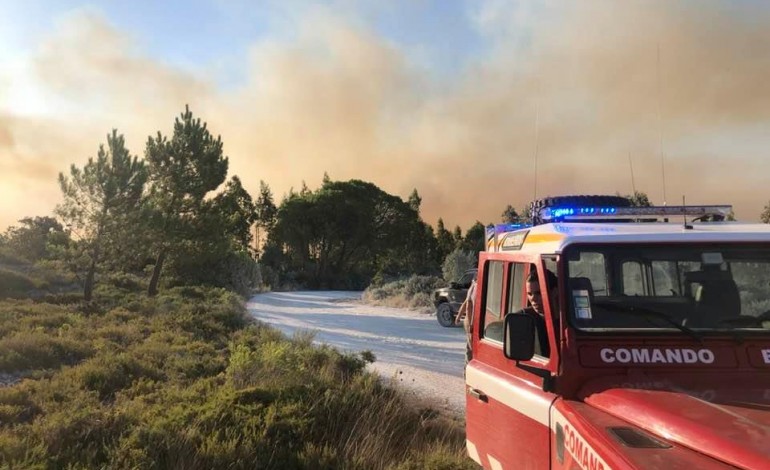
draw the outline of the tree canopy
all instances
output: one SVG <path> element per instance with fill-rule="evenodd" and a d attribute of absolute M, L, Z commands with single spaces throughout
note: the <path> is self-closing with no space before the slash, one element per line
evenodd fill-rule
<path fill-rule="evenodd" d="M 6 248 L 17 256 L 30 262 L 34 262 L 52 256 L 51 249 L 57 246 L 61 247 L 68 243 L 69 237 L 61 223 L 55 218 L 47 216 L 37 216 L 33 217 L 26 217 L 18 221 L 20 226 L 10 226 L 0 238 Z"/>
<path fill-rule="evenodd" d="M 160 275 L 167 256 L 178 254 L 178 249 L 193 238 L 196 230 L 211 228 L 203 222 L 212 220 L 202 216 L 205 211 L 204 198 L 222 184 L 225 180 L 228 168 L 228 158 L 223 155 L 223 144 L 220 137 L 214 138 L 200 118 L 195 118 L 187 105 L 181 116 L 175 119 L 173 133 L 170 140 L 159 132 L 154 138 L 149 138 L 146 145 L 145 156 L 148 165 L 151 189 L 150 196 L 155 215 L 154 220 L 154 245 L 157 255 L 148 290 L 149 295 L 157 294 Z"/>
<path fill-rule="evenodd" d="M 64 264 L 83 276 L 84 298 L 89 299 L 100 272 L 129 273 L 148 278 L 147 294 L 156 295 L 163 275 L 164 286 L 199 283 L 234 288 L 244 293 L 264 279 L 271 287 L 364 288 L 372 280 L 420 274 L 439 274 L 449 255 L 461 253 L 471 265 L 485 246 L 485 224 L 477 221 L 464 232 L 460 225 L 448 230 L 443 218 L 438 218 L 435 228 L 420 219 L 422 198 L 415 187 L 405 199 L 387 193 L 370 182 L 358 180 L 334 181 L 324 172 L 321 186 L 314 191 L 302 180 L 299 192 L 291 189 L 277 206 L 269 185 L 262 179 L 255 199 L 237 175 L 228 176 L 229 161 L 222 140 L 187 108 L 175 119 L 171 136 L 159 133 L 147 139 L 143 160 L 129 153 L 123 136 L 114 129 L 97 151 L 81 168 L 73 164 L 67 173 L 58 175 L 63 198 L 55 211 L 60 220 L 50 217 L 25 218 L 0 236 L 0 247 L 9 263 L 25 258 L 32 262 L 48 258 Z M 529 205 L 518 211 L 509 203 L 500 215 L 503 223 L 530 223 Z M 646 193 L 637 191 L 627 197 L 635 207 L 653 205 Z M 770 224 L 770 202 L 759 217 Z"/>
<path fill-rule="evenodd" d="M 84 299 L 91 300 L 95 274 L 104 246 L 110 239 L 120 236 L 124 231 L 120 221 L 128 214 L 137 210 L 143 197 L 147 174 L 144 163 L 135 156 L 131 156 L 125 145 L 124 137 L 114 130 L 107 137 L 107 148 L 100 144 L 96 159 L 90 158 L 82 169 L 72 164 L 69 176 L 59 173 L 59 182 L 63 195 L 63 202 L 57 207 L 56 211 L 75 234 L 88 259 L 88 265 L 84 285 Z"/>
<path fill-rule="evenodd" d="M 291 278 L 310 287 L 321 288 L 360 288 L 366 286 L 376 273 L 404 274 L 422 271 L 432 265 L 430 240 L 426 236 L 428 232 L 413 208 L 398 197 L 386 193 L 373 184 L 358 180 L 344 181 L 327 181 L 316 192 L 306 188 L 298 194 L 291 194 L 278 208 L 275 225 L 270 233 L 269 244 L 275 248 L 273 257 L 265 260 Z"/>
<path fill-rule="evenodd" d="M 501 219 L 502 223 L 519 223 L 521 219 L 517 211 L 512 205 L 508 205 L 501 215 Z"/>
<path fill-rule="evenodd" d="M 645 192 L 636 191 L 631 195 L 624 196 L 631 201 L 631 205 L 634 207 L 649 207 L 653 206 L 653 205 L 648 196 Z"/>

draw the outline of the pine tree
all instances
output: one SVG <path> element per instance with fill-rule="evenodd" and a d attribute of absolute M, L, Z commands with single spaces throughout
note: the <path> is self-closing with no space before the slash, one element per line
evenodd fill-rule
<path fill-rule="evenodd" d="M 220 229 L 224 231 L 225 237 L 229 238 L 237 251 L 249 252 L 252 240 L 251 227 L 257 219 L 256 205 L 249 194 L 245 189 L 237 176 L 233 176 L 226 184 L 223 192 L 219 194 L 211 201 L 210 206 L 215 215 L 214 219 L 221 223 Z M 211 227 L 212 231 L 216 229 Z"/>
<path fill-rule="evenodd" d="M 649 199 L 648 195 L 646 193 L 638 191 L 634 191 L 634 194 L 630 196 L 625 196 L 630 200 L 632 207 L 650 207 L 653 205 Z"/>
<path fill-rule="evenodd" d="M 223 145 L 220 137 L 214 138 L 207 128 L 206 124 L 195 118 L 187 105 L 184 112 L 175 121 L 172 137 L 168 139 L 159 132 L 155 138 L 149 138 L 146 146 L 145 155 L 149 169 L 151 185 L 151 198 L 155 212 L 154 222 L 156 259 L 155 264 L 148 288 L 148 295 L 152 296 L 157 294 L 160 275 L 167 256 L 187 238 L 191 236 L 189 231 L 204 209 L 204 199 L 208 193 L 219 187 L 225 180 L 228 168 L 228 159 L 223 154 Z"/>
<path fill-rule="evenodd" d="M 463 239 L 462 232 L 461 228 L 459 226 L 455 226 L 455 227 L 452 233 L 453 243 L 454 249 L 456 249 L 460 247 L 462 243 Z"/>
<path fill-rule="evenodd" d="M 439 218 L 437 223 L 436 234 L 437 246 L 438 244 L 439 263 L 442 263 L 446 256 L 453 251 L 455 247 L 455 243 L 451 233 L 446 229 L 442 218 Z"/>
<path fill-rule="evenodd" d="M 501 215 L 502 223 L 520 223 L 520 217 L 516 210 L 512 205 L 508 205 Z"/>
<path fill-rule="evenodd" d="M 422 200 L 418 193 L 416 188 L 414 188 L 408 199 L 408 204 L 415 212 L 419 213 L 420 208 Z"/>
<path fill-rule="evenodd" d="M 256 208 L 256 250 L 258 254 L 261 250 L 263 239 L 263 235 L 260 231 L 264 231 L 264 239 L 268 238 L 270 232 L 275 224 L 277 212 L 277 208 L 274 202 L 272 193 L 267 183 L 260 179 L 260 193 L 255 204 Z"/>
<path fill-rule="evenodd" d="M 88 265 L 84 285 L 84 300 L 91 300 L 96 269 L 101 257 L 103 248 L 110 238 L 116 236 L 125 229 L 119 222 L 127 214 L 136 210 L 141 202 L 147 177 L 146 166 L 126 149 L 124 137 L 114 130 L 107 137 L 107 148 L 100 144 L 96 159 L 90 158 L 82 170 L 72 164 L 69 177 L 60 172 L 59 182 L 64 198 L 64 202 L 57 207 L 56 212 L 76 235 L 83 246 L 88 257 Z"/>

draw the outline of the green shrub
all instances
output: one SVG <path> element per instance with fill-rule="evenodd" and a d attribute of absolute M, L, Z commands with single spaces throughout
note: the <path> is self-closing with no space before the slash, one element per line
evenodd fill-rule
<path fill-rule="evenodd" d="M 95 330 L 94 333 L 99 339 L 102 344 L 109 342 L 116 346 L 118 349 L 122 350 L 129 346 L 142 341 L 146 335 L 142 324 L 138 322 L 124 323 L 114 323 L 110 323 Z"/>
<path fill-rule="evenodd" d="M 159 370 L 128 354 L 122 353 L 116 355 L 104 354 L 85 361 L 71 371 L 84 389 L 96 392 L 101 400 L 113 399 L 115 393 L 130 386 L 136 380 L 140 378 L 148 378 L 156 380 L 162 378 Z"/>
<path fill-rule="evenodd" d="M 409 307 L 413 309 L 426 309 L 424 308 L 432 309 L 433 303 L 432 297 L 430 293 L 425 292 L 421 292 L 414 295 L 410 301 Z"/>
<path fill-rule="evenodd" d="M 94 354 L 91 346 L 70 338 L 61 338 L 39 331 L 32 332 L 19 332 L 7 337 L 0 339 L 0 371 L 10 372 L 25 371 L 33 369 L 44 369 L 57 368 L 63 365 L 73 365 Z"/>
<path fill-rule="evenodd" d="M 29 261 L 25 258 L 21 256 L 11 248 L 4 245 L 0 245 L 0 263 L 17 266 L 29 264 Z"/>
<path fill-rule="evenodd" d="M 277 288 L 279 285 L 279 275 L 277 271 L 273 268 L 264 264 L 260 264 L 259 267 L 260 272 L 260 276 L 262 280 L 262 286 L 256 286 L 263 290 L 271 288 Z"/>
<path fill-rule="evenodd" d="M 114 447 L 122 436 L 131 430 L 136 422 L 131 416 L 116 410 L 82 401 L 79 406 L 63 407 L 57 410 L 51 410 L 44 419 L 40 419 L 33 424 L 32 428 L 46 450 L 46 461 L 52 468 L 105 468 L 109 460 L 110 449 Z"/>
<path fill-rule="evenodd" d="M 125 304 L 133 300 L 139 299 L 142 294 L 131 289 L 122 287 L 107 283 L 96 282 L 93 294 L 93 305 L 98 307 L 94 309 L 102 312 Z"/>
<path fill-rule="evenodd" d="M 2 268 L 0 268 L 0 298 L 24 298 L 28 296 L 30 291 L 38 288 L 38 284 L 31 278 L 24 274 Z"/>
<path fill-rule="evenodd" d="M 313 346 L 313 333 L 299 333 L 291 340 L 281 337 L 255 342 L 243 341 L 229 345 L 230 357 L 226 372 L 228 379 L 236 389 L 251 386 L 267 386 L 281 388 L 293 387 L 302 384 L 332 384 L 346 381 L 363 372 L 366 363 L 373 362 L 374 356 L 369 352 L 362 354 L 341 354 L 336 350 L 327 346 Z"/>
<path fill-rule="evenodd" d="M 8 387 L 4 388 L 0 388 L 0 427 L 23 423 L 31 422 L 32 420 L 41 410 L 34 402 L 29 391 L 18 387 Z"/>
<path fill-rule="evenodd" d="M 305 331 L 288 338 L 276 330 L 248 320 L 240 297 L 221 289 L 190 287 L 170 289 L 153 298 L 118 291 L 115 286 L 107 286 L 108 296 L 93 303 L 99 314 L 83 314 L 68 306 L 16 301 L 0 302 L 0 370 L 23 371 L 26 378 L 12 387 L 0 388 L 0 468 L 64 468 L 229 469 L 340 468 L 465 468 L 463 426 L 410 404 L 399 391 L 384 387 L 379 377 L 366 373 L 366 364 L 375 360 L 373 353 L 343 354 L 328 346 L 315 347 L 313 334 Z M 398 288 L 403 289 L 409 281 L 401 281 Z"/>
<path fill-rule="evenodd" d="M 422 276 L 414 275 L 406 279 L 400 279 L 383 285 L 379 287 L 370 287 L 365 290 L 362 295 L 364 302 L 376 305 L 381 305 L 398 308 L 410 308 L 422 311 L 427 311 L 432 310 L 432 292 L 437 288 L 442 286 L 446 283 L 439 278 L 434 276 Z"/>
<path fill-rule="evenodd" d="M 202 300 L 206 299 L 207 289 L 200 286 L 180 286 L 171 289 L 167 295 L 172 296 L 177 294 L 183 298 L 187 299 L 198 300 Z"/>
<path fill-rule="evenodd" d="M 0 428 L 0 468 L 6 469 L 45 470 L 52 467 L 46 464 L 47 456 L 46 448 L 40 443 L 33 443 L 26 437 L 13 432 L 4 431 Z"/>
<path fill-rule="evenodd" d="M 227 335 L 247 325 L 249 320 L 244 306 L 237 294 L 221 289 L 212 288 L 208 289 L 180 287 L 171 289 L 165 294 L 158 296 L 158 308 L 173 309 L 173 315 L 163 316 L 172 328 L 178 328 L 193 334 L 193 338 L 225 344 Z M 206 300 L 195 302 L 185 301 L 179 298 L 180 294 L 188 298 L 203 295 Z"/>
<path fill-rule="evenodd" d="M 409 298 L 419 294 L 430 294 L 435 289 L 444 285 L 444 284 L 441 280 L 434 276 L 424 276 L 412 275 L 406 282 L 404 286 L 404 292 Z"/>
<path fill-rule="evenodd" d="M 37 301 L 35 302 L 42 303 L 61 305 L 72 305 L 80 303 L 83 301 L 83 296 L 82 292 L 67 292 L 69 293 L 64 293 L 46 294 L 40 298 L 35 300 Z"/>
<path fill-rule="evenodd" d="M 108 311 L 104 316 L 105 321 L 118 324 L 124 324 L 129 322 L 145 325 L 146 323 L 146 316 L 142 315 L 137 311 L 141 309 L 142 304 L 137 302 L 130 302 L 129 306 L 137 305 L 137 310 L 133 310 L 120 306 L 114 308 Z"/>
<path fill-rule="evenodd" d="M 244 296 L 248 295 L 261 286 L 263 282 L 260 266 L 251 256 L 248 252 L 235 252 L 230 254 L 220 261 L 220 273 L 216 280 L 216 284 L 232 290 Z"/>
<path fill-rule="evenodd" d="M 363 297 L 362 295 L 363 300 L 370 302 L 375 302 L 383 300 L 388 297 L 388 292 L 384 288 L 378 287 L 368 287 L 364 292 Z"/>
<path fill-rule="evenodd" d="M 477 257 L 473 252 L 461 250 L 459 247 L 447 255 L 442 265 L 442 272 L 443 276 L 446 281 L 455 281 L 461 278 L 465 272 L 477 266 Z"/>
<path fill-rule="evenodd" d="M 28 313 L 19 316 L 18 323 L 18 331 L 30 331 L 35 330 L 49 332 L 56 332 L 63 324 L 78 324 L 82 321 L 82 317 L 76 313 L 65 309 L 48 306 L 42 306 L 38 309 L 28 309 L 20 310 Z"/>
<path fill-rule="evenodd" d="M 80 290 L 81 287 L 77 277 L 62 261 L 54 260 L 39 260 L 33 266 L 35 275 L 49 284 L 53 290 L 60 291 Z"/>
<path fill-rule="evenodd" d="M 146 287 L 147 282 L 143 277 L 128 273 L 122 273 L 119 272 L 115 273 L 109 273 L 101 279 L 102 283 L 108 284 L 128 292 L 143 292 Z"/>
<path fill-rule="evenodd" d="M 186 381 L 214 376 L 224 371 L 226 366 L 226 360 L 220 352 L 209 343 L 194 340 L 189 336 L 174 334 L 167 332 L 154 333 L 143 342 L 133 347 L 129 352 L 154 368 L 163 369 L 166 377 L 177 380 Z"/>
<path fill-rule="evenodd" d="M 28 300 L 7 300 L 0 303 L 0 338 L 6 338 L 18 332 L 38 331 L 48 333 L 57 333 L 62 325 L 68 323 L 72 324 L 80 322 L 79 315 L 66 308 L 54 305 L 38 304 Z"/>

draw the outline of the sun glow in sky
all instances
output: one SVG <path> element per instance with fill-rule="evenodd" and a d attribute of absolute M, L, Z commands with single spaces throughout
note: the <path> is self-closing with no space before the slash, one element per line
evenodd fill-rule
<path fill-rule="evenodd" d="M 654 202 L 663 203 L 662 152 L 665 164 L 667 202 L 734 203 L 738 219 L 755 221 L 770 198 L 770 95 L 767 91 L 770 63 L 770 3 L 757 1 L 687 0 L 570 1 L 458 0 L 273 0 L 105 1 L 0 0 L 0 201 L 0 230 L 26 216 L 50 215 L 61 198 L 55 178 L 72 164 L 82 166 L 114 127 L 125 136 L 131 153 L 142 156 L 146 137 L 159 131 L 167 135 L 186 104 L 223 139 L 231 170 L 254 195 L 263 179 L 279 200 L 291 188 L 319 186 L 325 171 L 334 180 L 363 179 L 405 199 L 415 187 L 423 198 L 422 218 L 433 225 L 442 216 L 448 227 L 495 222 L 509 203 L 519 208 L 532 199 L 535 187 L 534 154 L 538 145 L 537 195 L 632 192 L 631 163 L 636 190 L 646 191 Z"/>

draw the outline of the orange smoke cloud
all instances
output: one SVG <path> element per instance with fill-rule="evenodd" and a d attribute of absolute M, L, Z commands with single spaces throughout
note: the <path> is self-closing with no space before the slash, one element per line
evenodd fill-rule
<path fill-rule="evenodd" d="M 632 192 L 629 155 L 633 162 L 636 189 L 646 191 L 655 202 L 663 202 L 661 151 L 664 155 L 667 203 L 678 203 L 684 193 L 690 203 L 734 203 L 739 219 L 756 220 L 768 198 L 766 166 L 770 101 L 763 82 L 770 72 L 769 7 L 715 1 L 692 3 L 599 0 L 591 2 L 490 2 L 479 7 L 475 19 L 489 47 L 486 54 L 468 62 L 460 76 L 440 82 L 425 76 L 400 48 L 359 24 L 316 9 L 298 26 L 296 38 L 288 42 L 265 41 L 254 45 L 248 62 L 248 83 L 237 90 L 218 90 L 209 81 L 150 60 L 135 50 L 130 37 L 93 16 L 77 16 L 42 47 L 36 60 L 37 70 L 51 91 L 65 97 L 70 107 L 57 132 L 32 133 L 0 123 L 0 164 L 5 173 L 23 174 L 19 164 L 7 163 L 9 145 L 28 148 L 23 157 L 39 164 L 40 186 L 56 187 L 48 167 L 65 172 L 70 163 L 83 164 L 113 126 L 125 134 L 132 152 L 141 155 L 146 137 L 160 129 L 166 135 L 186 102 L 223 139 L 232 170 L 255 195 L 261 179 L 269 184 L 278 199 L 292 187 L 317 187 L 325 171 L 334 179 L 362 178 L 405 198 L 415 187 L 423 198 L 422 217 L 433 225 L 442 216 L 448 226 L 497 221 L 508 203 L 520 209 L 535 193 L 544 194 Z M 25 216 L 51 209 L 58 199 L 26 209 Z M 4 205 L 0 222 L 9 223 L 11 209 Z M 29 143 L 35 140 L 46 140 L 45 150 Z M 537 146 L 537 179 L 534 171 Z"/>

